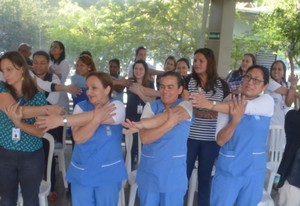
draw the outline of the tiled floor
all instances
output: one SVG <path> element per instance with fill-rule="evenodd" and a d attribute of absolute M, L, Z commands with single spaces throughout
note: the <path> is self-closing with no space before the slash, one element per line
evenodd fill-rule
<path fill-rule="evenodd" d="M 63 184 L 62 177 L 61 173 L 58 170 L 58 164 L 56 168 L 57 170 L 57 182 L 55 188 L 56 193 L 57 191 L 58 196 L 58 200 L 54 202 L 49 202 L 49 206 L 71 206 L 71 199 L 67 189 L 65 189 Z M 66 154 L 66 164 L 68 165 L 70 160 L 71 154 L 71 145 L 68 145 L 67 143 Z M 275 205 L 276 206 L 278 206 L 278 194 L 276 191 L 272 191 L 272 198 L 274 199 Z M 125 193 L 126 200 L 128 200 L 128 188 L 127 190 L 126 188 Z M 197 204 L 197 201 L 194 201 L 194 206 L 198 205 Z M 138 201 L 136 201 L 136 206 L 138 206 Z"/>

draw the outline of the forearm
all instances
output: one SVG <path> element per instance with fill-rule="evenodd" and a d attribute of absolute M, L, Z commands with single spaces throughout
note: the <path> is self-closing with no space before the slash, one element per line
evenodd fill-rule
<path fill-rule="evenodd" d="M 24 132 L 28 134 L 33 136 L 42 137 L 44 134 L 43 130 L 36 127 L 34 126 L 36 125 L 29 124 L 22 122 L 19 123 L 15 125 L 22 130 Z"/>
<path fill-rule="evenodd" d="M 289 107 L 291 106 L 295 99 L 295 94 L 296 90 L 295 92 L 295 87 L 292 87 L 291 85 L 290 89 L 289 89 L 285 99 L 285 104 Z"/>
<path fill-rule="evenodd" d="M 234 132 L 237 125 L 235 122 L 234 124 L 232 120 L 231 122 L 218 132 L 216 141 L 219 146 L 222 146 L 230 140 L 233 135 Z"/>
<path fill-rule="evenodd" d="M 143 129 L 151 129 L 159 127 L 165 123 L 168 119 L 168 113 L 166 112 L 162 112 L 164 113 L 161 113 L 149 118 L 144 118 L 140 120 L 140 121 L 142 125 Z M 188 112 L 181 106 L 177 106 L 172 109 L 173 112 L 181 112 L 182 116 L 182 119 L 185 120 L 191 118 Z"/>
<path fill-rule="evenodd" d="M 44 105 L 46 106 L 22 106 L 22 115 L 24 119 L 29 118 L 34 118 L 32 117 L 47 115 L 47 111 L 48 105 Z"/>
<path fill-rule="evenodd" d="M 152 97 L 152 98 L 155 97 L 159 97 L 160 93 L 159 95 L 159 91 L 157 91 L 154 89 L 141 86 L 141 93 L 145 95 L 145 96 Z"/>
<path fill-rule="evenodd" d="M 72 128 L 72 130 L 73 138 L 76 144 L 82 144 L 89 140 L 92 137 L 99 126 L 99 125 L 96 121 L 92 120 L 87 124 L 83 126 L 75 127 Z"/>
<path fill-rule="evenodd" d="M 77 126 L 81 126 L 85 125 L 91 121 L 93 118 L 94 114 L 93 112 L 95 111 L 89 111 L 87 112 L 86 112 L 70 115 L 66 117 L 67 119 L 67 125 L 69 126 L 73 126 L 73 127 Z M 64 126 L 63 119 L 63 117 L 61 117 L 61 121 L 59 121 L 60 126 Z"/>
<path fill-rule="evenodd" d="M 152 143 L 160 138 L 167 132 L 172 129 L 173 125 L 172 125 L 166 121 L 166 122 L 159 127 L 158 127 L 151 129 L 144 129 L 140 130 L 140 134 L 141 142 L 144 144 L 148 144 Z"/>

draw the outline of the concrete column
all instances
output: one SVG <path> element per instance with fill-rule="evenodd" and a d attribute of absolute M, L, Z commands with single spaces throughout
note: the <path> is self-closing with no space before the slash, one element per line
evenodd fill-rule
<path fill-rule="evenodd" d="M 209 23 L 208 32 L 208 43 L 207 47 L 213 50 L 216 58 L 217 63 L 218 73 L 222 78 L 226 77 L 230 69 L 232 40 L 234 24 L 235 16 L 235 6 L 236 0 L 211 0 L 211 7 Z"/>

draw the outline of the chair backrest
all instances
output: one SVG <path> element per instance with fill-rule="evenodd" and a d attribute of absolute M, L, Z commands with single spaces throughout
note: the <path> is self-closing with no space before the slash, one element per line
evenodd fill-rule
<path fill-rule="evenodd" d="M 268 143 L 268 161 L 271 162 L 279 162 L 281 161 L 284 150 L 284 149 L 286 142 L 286 138 L 285 134 L 284 127 L 280 125 L 271 125 L 269 130 Z"/>
<path fill-rule="evenodd" d="M 54 144 L 54 139 L 52 135 L 48 133 L 45 133 L 43 137 L 42 138 L 46 139 L 49 143 L 49 150 L 47 164 L 46 181 L 50 183 L 51 181 L 51 172 L 52 162 L 54 150 L 55 142 Z"/>
<path fill-rule="evenodd" d="M 131 150 L 133 142 L 133 134 L 126 134 L 125 137 L 125 145 L 126 151 L 125 162 L 126 168 L 128 172 L 131 171 L 132 166 L 131 157 Z M 142 146 L 139 133 L 138 134 L 138 165 L 140 161 L 141 151 Z"/>

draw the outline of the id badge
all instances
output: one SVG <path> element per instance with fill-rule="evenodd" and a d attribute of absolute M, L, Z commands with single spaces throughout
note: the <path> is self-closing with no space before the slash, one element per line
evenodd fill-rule
<path fill-rule="evenodd" d="M 143 108 L 143 107 L 140 103 L 137 107 L 137 114 L 142 114 Z"/>
<path fill-rule="evenodd" d="M 12 141 L 16 143 L 19 141 L 20 141 L 21 137 L 21 133 L 20 128 L 12 128 Z"/>

